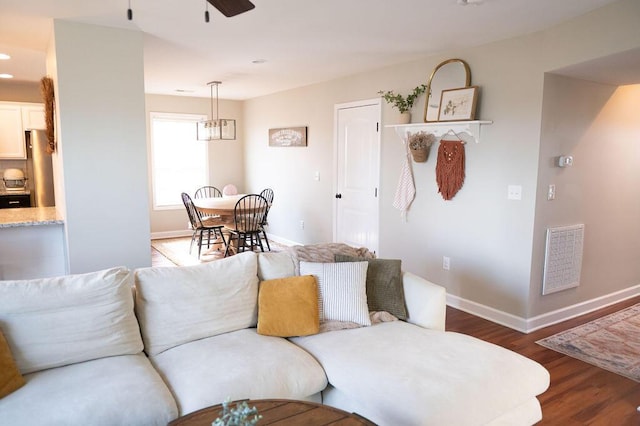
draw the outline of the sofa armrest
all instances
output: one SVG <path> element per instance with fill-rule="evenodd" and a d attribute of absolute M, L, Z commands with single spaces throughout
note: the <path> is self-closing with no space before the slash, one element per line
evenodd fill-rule
<path fill-rule="evenodd" d="M 445 327 L 446 307 L 446 288 L 432 283 L 423 278 L 411 273 L 403 272 L 403 285 L 408 313 L 408 317 L 407 322 L 431 329 L 440 330 L 444 331 Z"/>

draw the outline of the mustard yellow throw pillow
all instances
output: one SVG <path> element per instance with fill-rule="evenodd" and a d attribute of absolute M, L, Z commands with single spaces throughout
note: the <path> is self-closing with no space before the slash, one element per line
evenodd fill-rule
<path fill-rule="evenodd" d="M 0 331 L 0 398 L 2 398 L 16 390 L 24 385 L 25 381 L 17 367 L 11 353 L 7 342 L 1 330 Z"/>
<path fill-rule="evenodd" d="M 306 275 L 262 281 L 259 288 L 258 303 L 258 319 L 257 330 L 258 334 L 282 337 L 289 337 L 310 335 L 319 333 L 319 322 L 318 291 L 316 279 L 310 275 Z"/>

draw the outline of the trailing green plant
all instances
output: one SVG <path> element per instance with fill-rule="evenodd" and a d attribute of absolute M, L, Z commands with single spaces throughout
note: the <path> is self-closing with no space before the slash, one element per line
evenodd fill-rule
<path fill-rule="evenodd" d="M 383 99 L 394 107 L 398 109 L 400 113 L 408 112 L 413 106 L 415 101 L 421 94 L 425 93 L 427 85 L 423 84 L 413 89 L 414 90 L 405 97 L 392 91 L 379 91 L 378 94 L 382 95 Z"/>
<path fill-rule="evenodd" d="M 255 426 L 262 417 L 263 416 L 258 414 L 258 410 L 254 407 L 250 408 L 246 401 L 238 402 L 235 408 L 231 408 L 229 398 L 222 403 L 223 410 L 220 416 L 213 421 L 212 426 Z"/>

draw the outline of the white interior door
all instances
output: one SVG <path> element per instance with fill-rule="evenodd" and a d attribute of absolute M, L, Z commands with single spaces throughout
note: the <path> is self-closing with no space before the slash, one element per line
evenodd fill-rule
<path fill-rule="evenodd" d="M 381 108 L 379 99 L 375 100 L 336 105 L 336 166 L 334 232 L 334 241 L 341 242 L 358 247 L 366 247 L 373 251 L 378 252 L 379 220 L 379 200 L 378 193 L 380 161 L 380 122 Z"/>

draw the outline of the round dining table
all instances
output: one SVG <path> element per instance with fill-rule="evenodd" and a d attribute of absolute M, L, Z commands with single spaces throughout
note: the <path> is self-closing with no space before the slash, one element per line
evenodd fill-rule
<path fill-rule="evenodd" d="M 241 198 L 248 194 L 236 194 L 234 195 L 223 195 L 222 197 L 202 198 L 194 198 L 193 201 L 195 207 L 202 213 L 209 215 L 215 215 L 220 217 L 220 222 L 229 228 L 233 229 L 235 225 L 234 218 L 234 212 L 236 204 Z M 231 235 L 228 235 L 226 244 L 229 250 L 237 252 L 236 241 L 231 239 Z"/>
<path fill-rule="evenodd" d="M 208 215 L 216 215 L 220 216 L 222 222 L 228 225 L 233 225 L 234 219 L 234 211 L 237 201 L 248 194 L 237 194 L 233 195 L 226 195 L 221 197 L 203 198 L 194 198 L 193 202 L 195 206 L 199 211 Z"/>

